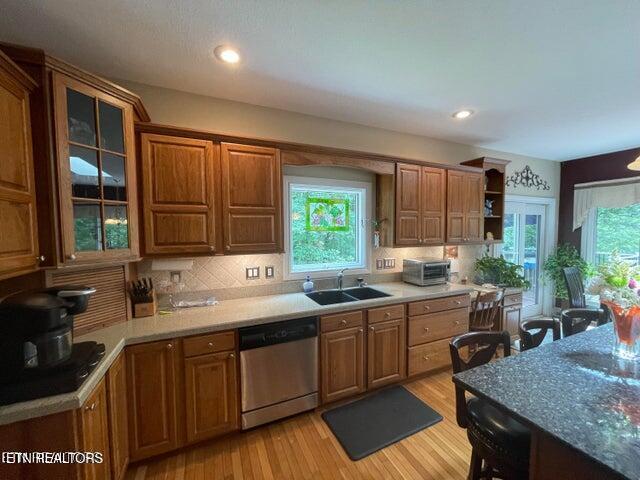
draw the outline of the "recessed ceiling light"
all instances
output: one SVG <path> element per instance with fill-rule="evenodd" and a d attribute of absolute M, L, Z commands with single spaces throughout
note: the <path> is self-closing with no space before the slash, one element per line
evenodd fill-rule
<path fill-rule="evenodd" d="M 222 61 L 226 63 L 234 64 L 240 62 L 240 56 L 238 52 L 231 47 L 222 45 L 215 48 L 214 53 L 217 58 Z"/>
<path fill-rule="evenodd" d="M 458 119 L 465 119 L 469 117 L 474 113 L 472 110 L 471 110 L 466 109 L 455 112 L 452 116 L 453 118 Z"/>

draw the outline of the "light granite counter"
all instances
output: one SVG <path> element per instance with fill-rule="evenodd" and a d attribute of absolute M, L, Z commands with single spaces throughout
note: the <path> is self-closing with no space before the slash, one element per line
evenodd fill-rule
<path fill-rule="evenodd" d="M 83 404 L 125 346 L 129 345 L 239 328 L 308 316 L 315 316 L 387 305 L 470 293 L 474 291 L 474 285 L 451 284 L 425 287 L 419 287 L 400 282 L 370 285 L 374 288 L 392 295 L 388 297 L 324 306 L 319 305 L 301 293 L 293 293 L 278 295 L 225 300 L 214 306 L 178 310 L 166 315 L 161 313 L 151 317 L 136 319 L 96 331 L 73 340 L 80 342 L 91 340 L 105 344 L 105 356 L 79 389 L 73 392 L 4 406 L 0 406 L 0 425 L 7 424 L 78 408 Z"/>

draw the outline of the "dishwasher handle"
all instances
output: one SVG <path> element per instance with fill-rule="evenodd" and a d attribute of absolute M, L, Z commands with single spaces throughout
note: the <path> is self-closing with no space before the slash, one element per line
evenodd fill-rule
<path fill-rule="evenodd" d="M 315 337 L 318 335 L 318 317 L 308 317 L 299 319 L 290 320 L 256 326 L 239 328 L 239 347 L 240 351 L 258 348 Z"/>

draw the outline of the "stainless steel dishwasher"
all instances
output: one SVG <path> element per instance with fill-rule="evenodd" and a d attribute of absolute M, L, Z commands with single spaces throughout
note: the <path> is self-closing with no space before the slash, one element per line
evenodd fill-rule
<path fill-rule="evenodd" d="M 318 405 L 318 320 L 316 316 L 239 329 L 240 349 L 242 428 L 246 429 L 314 408 Z"/>

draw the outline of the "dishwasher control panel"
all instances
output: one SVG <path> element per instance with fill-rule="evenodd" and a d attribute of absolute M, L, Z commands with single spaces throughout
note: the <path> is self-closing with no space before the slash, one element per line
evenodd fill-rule
<path fill-rule="evenodd" d="M 303 318 L 243 328 L 239 329 L 240 351 L 295 341 L 317 336 L 318 332 L 318 317 L 307 317 Z"/>

